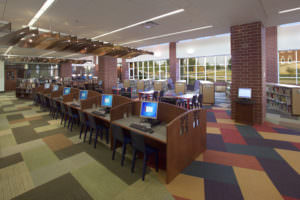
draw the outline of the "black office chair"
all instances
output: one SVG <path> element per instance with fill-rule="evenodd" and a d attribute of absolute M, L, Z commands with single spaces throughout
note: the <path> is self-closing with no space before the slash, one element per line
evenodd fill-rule
<path fill-rule="evenodd" d="M 120 96 L 121 95 L 126 91 L 125 88 L 121 88 L 120 92 Z"/>
<path fill-rule="evenodd" d="M 103 125 L 101 130 L 97 132 L 96 131 L 96 135 L 94 143 L 94 148 L 96 148 L 96 146 L 98 137 L 99 135 L 102 141 L 103 138 L 103 132 L 105 132 L 106 142 L 108 145 L 109 141 L 109 128 L 107 128 L 107 127 Z"/>
<path fill-rule="evenodd" d="M 164 95 L 164 91 L 162 90 L 161 89 L 159 96 L 159 102 Z"/>
<path fill-rule="evenodd" d="M 195 108 L 197 107 L 197 95 L 195 95 L 192 97 L 192 101 L 190 103 L 190 108 L 194 109 Z"/>
<path fill-rule="evenodd" d="M 152 100 L 158 101 L 158 91 L 154 91 L 152 98 Z"/>
<path fill-rule="evenodd" d="M 64 128 L 66 125 L 66 123 L 69 118 L 69 116 L 66 106 L 61 102 L 60 101 L 61 109 L 61 125 L 64 120 Z"/>
<path fill-rule="evenodd" d="M 113 138 L 113 149 L 112 160 L 116 159 L 115 158 L 115 156 L 117 141 L 118 141 L 122 143 L 122 151 L 121 166 L 125 165 L 124 164 L 125 156 L 126 152 L 126 148 L 127 144 L 131 143 L 131 141 L 130 137 L 124 134 L 122 128 L 118 126 L 114 125 L 112 125 L 111 128 L 111 130 Z"/>
<path fill-rule="evenodd" d="M 85 114 L 80 110 L 78 110 L 79 116 L 79 120 L 80 120 L 79 122 L 81 127 L 80 129 L 80 133 L 79 138 L 81 138 L 82 133 L 84 129 L 85 128 L 86 128 L 85 131 L 85 136 L 86 138 L 87 131 L 89 128 L 89 122 L 86 118 Z"/>
<path fill-rule="evenodd" d="M 71 107 L 69 106 L 67 106 L 68 112 L 69 117 L 68 128 L 70 128 L 71 133 L 72 131 L 72 130 L 74 122 L 78 122 L 79 118 L 78 114 L 74 112 L 73 111 Z M 71 127 L 69 127 L 70 125 L 71 123 Z"/>
<path fill-rule="evenodd" d="M 55 103 L 56 108 L 55 119 L 59 118 L 58 117 L 58 115 L 61 115 L 61 106 L 59 102 L 55 100 L 53 100 L 54 105 Z"/>
<path fill-rule="evenodd" d="M 128 87 L 127 89 L 128 90 L 126 91 L 131 93 L 131 87 Z"/>
<path fill-rule="evenodd" d="M 136 157 L 136 155 L 138 151 L 143 153 L 144 155 L 143 170 L 142 179 L 144 182 L 147 167 L 147 163 L 148 159 L 151 154 L 155 154 L 156 167 L 156 171 L 158 171 L 158 161 L 159 159 L 158 154 L 159 150 L 155 148 L 145 144 L 145 140 L 143 135 L 131 131 L 131 141 L 133 149 L 133 156 L 131 172 L 133 173 L 134 172 Z"/>
<path fill-rule="evenodd" d="M 90 131 L 89 144 L 91 144 L 93 132 L 95 129 L 96 135 L 97 137 L 97 133 L 100 131 L 101 133 L 103 129 L 103 126 L 99 124 L 97 124 L 95 119 L 92 115 L 88 115 L 89 127 Z M 97 138 L 95 138 L 94 148 L 95 147 L 96 149 L 96 142 Z M 86 134 L 85 133 L 84 141 L 85 143 L 86 138 Z"/>

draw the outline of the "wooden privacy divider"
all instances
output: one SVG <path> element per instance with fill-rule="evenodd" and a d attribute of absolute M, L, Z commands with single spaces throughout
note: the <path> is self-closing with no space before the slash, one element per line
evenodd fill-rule
<path fill-rule="evenodd" d="M 81 106 L 81 109 L 85 110 L 84 109 L 92 108 L 93 106 L 93 104 L 99 106 L 101 105 L 101 95 L 99 92 L 97 96 L 96 95 L 91 97 L 87 97 L 89 98 L 85 100 L 81 100 L 80 102 Z"/>
<path fill-rule="evenodd" d="M 62 96 L 63 92 L 63 87 L 59 86 L 59 89 L 57 91 L 51 92 L 51 98 L 56 98 Z"/>
<path fill-rule="evenodd" d="M 123 96 L 117 95 L 113 95 L 113 102 L 112 107 L 114 107 L 122 104 L 131 102 L 132 100 L 129 98 Z"/>
<path fill-rule="evenodd" d="M 125 103 L 112 108 L 110 112 L 110 116 L 111 120 L 112 121 L 116 120 L 121 119 L 125 116 L 124 115 L 128 116 L 130 114 L 128 113 L 133 113 L 133 107 L 134 103 L 138 103 L 136 102 L 128 102 L 130 103 Z"/>
<path fill-rule="evenodd" d="M 206 110 L 200 109 L 192 110 L 188 112 L 182 114 L 172 121 L 167 125 L 167 165 L 166 167 L 167 171 L 166 180 L 167 184 L 171 182 L 177 175 L 203 152 L 206 150 Z"/>
<path fill-rule="evenodd" d="M 79 92 L 80 90 L 75 88 L 71 88 L 70 94 L 66 95 L 63 96 L 63 102 L 69 102 L 74 100 L 72 99 L 78 99 L 79 97 Z"/>

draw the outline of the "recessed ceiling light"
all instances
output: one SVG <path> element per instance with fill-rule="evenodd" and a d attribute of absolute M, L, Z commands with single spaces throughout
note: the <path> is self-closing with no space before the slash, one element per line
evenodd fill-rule
<path fill-rule="evenodd" d="M 135 43 L 139 42 L 144 41 L 155 39 L 171 36 L 180 34 L 194 31 L 206 29 L 214 27 L 211 25 L 208 26 L 205 26 L 192 29 L 190 29 L 182 31 L 171 33 L 161 35 L 157 36 L 150 37 L 138 40 L 127 42 L 119 45 L 123 45 Z"/>
<path fill-rule="evenodd" d="M 300 7 L 298 7 L 296 8 L 288 9 L 279 11 L 278 13 L 281 14 L 292 12 L 299 10 L 300 10 Z"/>
<path fill-rule="evenodd" d="M 106 36 L 107 35 L 115 33 L 123 30 L 137 26 L 148 22 L 151 21 L 157 20 L 162 18 L 170 16 L 176 14 L 180 13 L 184 11 L 184 9 L 180 9 L 170 12 L 164 14 L 156 17 L 154 17 L 150 19 L 144 20 L 140 22 L 127 26 L 115 30 L 104 34 L 93 37 L 92 39 L 95 39 Z"/>
<path fill-rule="evenodd" d="M 31 39 L 28 40 L 30 44 L 31 43 L 34 41 Z"/>
<path fill-rule="evenodd" d="M 35 15 L 30 21 L 28 24 L 28 26 L 31 26 L 36 23 L 36 22 L 41 16 L 42 15 L 43 15 L 46 10 L 53 4 L 55 0 L 46 0 L 46 1 Z"/>

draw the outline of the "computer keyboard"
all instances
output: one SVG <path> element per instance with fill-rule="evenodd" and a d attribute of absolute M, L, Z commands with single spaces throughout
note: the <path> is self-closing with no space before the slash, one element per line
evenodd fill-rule
<path fill-rule="evenodd" d="M 98 111 L 93 111 L 92 113 L 98 116 L 106 117 L 104 116 L 107 116 L 103 113 Z"/>
<path fill-rule="evenodd" d="M 131 128 L 134 128 L 144 132 L 153 133 L 154 132 L 153 129 L 147 127 L 143 125 L 135 123 L 133 123 L 129 125 Z"/>
<path fill-rule="evenodd" d="M 80 107 L 80 105 L 75 103 L 72 103 L 71 106 L 78 107 Z"/>

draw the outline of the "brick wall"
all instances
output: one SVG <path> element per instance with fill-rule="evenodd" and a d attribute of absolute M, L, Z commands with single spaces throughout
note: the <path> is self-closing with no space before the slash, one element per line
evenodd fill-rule
<path fill-rule="evenodd" d="M 103 81 L 103 86 L 105 94 L 106 93 L 112 93 L 112 87 L 115 86 L 116 86 L 117 80 L 117 59 L 110 56 L 99 56 L 98 58 L 99 70 L 98 75 L 99 79 Z"/>
<path fill-rule="evenodd" d="M 122 78 L 121 76 L 122 80 L 123 81 L 129 79 L 129 74 L 128 63 L 126 63 L 126 59 L 122 59 Z"/>
<path fill-rule="evenodd" d="M 176 55 L 176 42 L 173 42 L 169 43 L 169 55 L 170 71 L 170 76 L 174 84 L 177 80 L 179 80 L 180 76 L 179 78 L 179 65 Z"/>
<path fill-rule="evenodd" d="M 72 77 L 72 64 L 70 63 L 63 63 L 62 65 L 61 63 L 60 70 L 60 77 Z"/>
<path fill-rule="evenodd" d="M 265 57 L 265 29 L 261 22 L 256 22 L 247 24 L 234 26 L 231 27 L 231 44 L 232 66 L 232 77 L 231 98 L 232 106 L 231 104 L 232 114 L 233 119 L 236 111 L 235 108 L 235 101 L 237 97 L 238 92 L 238 88 L 252 88 L 252 99 L 256 102 L 254 107 L 255 119 L 255 123 L 263 123 L 265 116 L 266 105 L 265 96 L 265 72 L 266 68 Z"/>
<path fill-rule="evenodd" d="M 266 28 L 266 81 L 269 82 L 274 83 L 278 83 L 278 58 L 277 39 L 277 28 L 275 25 L 274 27 L 270 27 Z"/>

